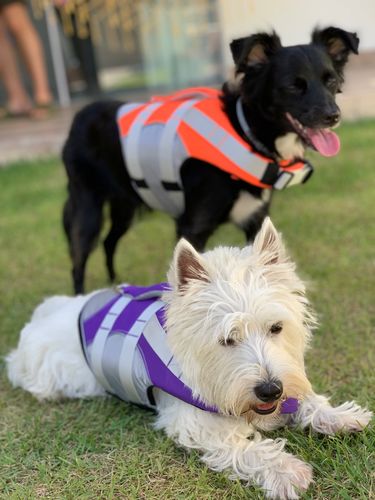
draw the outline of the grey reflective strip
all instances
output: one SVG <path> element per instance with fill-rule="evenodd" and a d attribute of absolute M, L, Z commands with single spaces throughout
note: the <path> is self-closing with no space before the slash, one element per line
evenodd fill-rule
<path fill-rule="evenodd" d="M 136 102 L 132 102 L 134 103 L 129 103 L 121 105 L 117 112 L 116 117 L 117 122 L 124 116 L 136 108 L 144 104 L 145 103 Z"/>
<path fill-rule="evenodd" d="M 132 299 L 128 296 L 121 296 L 113 305 L 103 320 L 96 334 L 90 350 L 91 367 L 97 378 L 104 388 L 110 391 L 111 389 L 109 384 L 103 373 L 102 364 L 103 353 L 106 340 L 109 332 L 118 316 Z"/>
<path fill-rule="evenodd" d="M 133 179 L 141 180 L 145 177 L 142 170 L 139 159 L 139 147 L 137 142 L 143 127 L 143 123 L 153 111 L 159 107 L 162 103 L 155 103 L 145 107 L 135 119 L 132 124 L 126 136 L 122 136 L 120 130 L 120 137 L 123 156 L 126 160 L 127 168 L 130 175 Z M 146 204 L 155 209 L 163 210 L 163 206 L 149 189 L 146 188 L 142 190 L 132 181 L 133 188 L 139 194 Z M 117 121 L 130 112 L 145 103 L 133 103 L 131 104 L 126 104 L 120 107 L 117 114 Z"/>
<path fill-rule="evenodd" d="M 138 403 L 154 409 L 156 405 L 151 403 L 149 396 L 148 390 L 153 386 L 143 355 L 140 349 L 135 349 L 133 357 L 132 370 L 132 380 L 137 394 L 141 395 L 142 400 Z M 127 401 L 127 397 L 123 399 Z"/>
<path fill-rule="evenodd" d="M 152 315 L 153 314 L 160 310 L 161 308 L 165 306 L 164 302 L 160 300 L 156 300 L 158 301 L 153 302 L 148 308 L 144 310 L 140 316 L 139 315 L 138 321 L 148 321 Z"/>
<path fill-rule="evenodd" d="M 121 354 L 120 354 L 118 370 L 120 382 L 125 391 L 126 399 L 133 402 L 143 404 L 143 401 L 134 384 L 133 377 L 133 359 L 139 338 L 143 331 L 144 327 L 144 322 L 137 321 L 130 330 L 124 337 Z"/>
<path fill-rule="evenodd" d="M 164 188 L 161 182 L 160 176 L 160 172 L 158 170 L 157 159 L 156 157 L 154 162 L 147 162 L 143 165 L 144 169 L 144 178 L 151 194 L 146 194 L 147 188 L 138 188 L 139 193 L 146 199 L 151 199 L 151 196 L 153 196 L 157 204 L 152 205 L 153 208 L 160 206 L 160 208 L 173 216 L 179 214 L 179 207 L 175 206 L 172 200 L 168 195 L 168 191 Z"/>
<path fill-rule="evenodd" d="M 173 160 L 175 173 L 175 177 L 179 179 L 179 183 L 181 186 L 181 191 L 169 191 L 168 196 L 174 200 L 175 205 L 179 207 L 179 211 L 175 214 L 176 216 L 180 215 L 184 212 L 185 208 L 185 195 L 182 188 L 181 175 L 181 167 L 184 162 L 189 156 L 184 144 L 182 142 L 180 137 L 176 134 L 174 143 L 173 148 Z"/>
<path fill-rule="evenodd" d="M 175 376 L 179 378 L 181 375 L 181 370 L 178 364 L 174 360 L 173 356 L 168 346 L 166 339 L 166 332 L 160 324 L 156 316 L 154 316 L 147 325 L 144 330 L 143 335 L 152 349 L 162 361 Z"/>
<path fill-rule="evenodd" d="M 142 312 L 125 337 L 119 361 L 119 377 L 127 397 L 130 401 L 145 404 L 145 402 L 137 390 L 133 378 L 133 366 L 134 356 L 140 335 L 141 335 L 145 328 L 146 324 L 155 313 L 165 305 L 162 301 L 155 301 L 147 308 Z"/>
<path fill-rule="evenodd" d="M 141 188 L 133 184 L 138 193 L 147 204 L 153 208 L 163 210 L 176 217 L 180 212 L 181 206 L 174 203 L 174 198 L 168 196 L 168 190 L 162 185 L 163 176 L 159 162 L 158 152 L 160 149 L 160 142 L 165 126 L 164 124 L 153 124 L 145 125 L 144 123 L 147 119 L 162 103 L 157 103 L 149 104 L 136 118 L 129 130 L 126 146 L 126 159 L 130 176 L 135 180 L 145 180 L 146 187 Z M 172 182 L 176 182 L 176 177 L 175 175 Z"/>
<path fill-rule="evenodd" d="M 162 130 L 162 135 L 158 144 L 158 164 L 161 181 L 176 183 L 181 189 L 181 191 L 173 191 L 166 189 L 161 183 L 158 187 L 158 198 L 161 199 L 165 210 L 173 216 L 178 216 L 184 211 L 184 196 L 182 192 L 182 187 L 180 175 L 180 166 L 188 155 L 185 148 L 182 143 L 178 145 L 180 148 L 177 169 L 176 166 L 176 143 L 179 139 L 177 134 L 177 130 L 187 110 L 196 104 L 199 99 L 192 99 L 187 101 L 183 101 L 176 109 L 169 118 Z M 150 185 L 151 189 L 154 188 Z"/>
<path fill-rule="evenodd" d="M 121 383 L 118 374 L 119 361 L 125 337 L 127 336 L 122 332 L 112 332 L 107 337 L 103 351 L 102 362 L 102 368 L 104 376 L 111 388 L 111 392 L 125 400 L 126 400 L 126 394 L 125 394 Z"/>
<path fill-rule="evenodd" d="M 116 290 L 111 289 L 106 290 L 100 290 L 92 292 L 88 295 L 86 303 L 84 305 L 80 315 L 81 330 L 84 332 L 84 325 L 85 321 L 93 315 L 102 307 L 108 304 L 111 300 L 117 296 Z"/>
<path fill-rule="evenodd" d="M 135 183 L 132 183 L 133 186 L 135 190 L 146 204 L 151 208 L 159 210 L 164 210 L 164 208 L 161 202 L 156 198 L 151 190 L 147 188 L 142 188 L 138 187 Z"/>
<path fill-rule="evenodd" d="M 176 172 L 174 168 L 174 160 L 173 156 L 174 142 L 177 134 L 177 130 L 186 111 L 197 103 L 199 99 L 192 99 L 181 103 L 181 104 L 168 119 L 164 127 L 161 139 L 159 145 L 159 152 L 158 156 L 159 160 L 159 168 L 162 175 L 162 181 L 175 182 L 181 185 L 180 176 L 176 177 Z"/>
<path fill-rule="evenodd" d="M 268 158 L 272 158 L 273 156 L 261 142 L 257 140 L 257 139 L 252 132 L 248 124 L 244 113 L 242 101 L 239 96 L 236 103 L 236 111 L 238 120 L 241 127 L 252 145 L 261 153 Z"/>
<path fill-rule="evenodd" d="M 163 362 L 166 366 L 172 357 L 172 355 L 166 343 L 165 338 L 166 334 L 163 328 L 160 324 L 156 316 L 154 316 L 149 322 L 145 328 L 143 334 L 148 343 L 153 350 Z"/>
<path fill-rule="evenodd" d="M 144 179 L 144 175 L 139 159 L 140 135 L 145 122 L 152 113 L 161 106 L 162 102 L 156 102 L 146 106 L 137 116 L 134 120 L 128 132 L 125 155 L 129 172 L 132 178 L 137 179 Z"/>
<path fill-rule="evenodd" d="M 117 113 L 116 117 L 118 125 L 122 117 L 126 115 L 132 111 L 133 110 L 142 105 L 142 103 L 132 103 L 128 104 L 125 104 L 120 107 L 117 112 Z M 127 140 L 127 136 L 123 136 L 119 127 L 119 132 L 123 158 L 126 158 L 126 153 L 127 145 L 126 147 Z"/>
<path fill-rule="evenodd" d="M 282 171 L 279 176 L 273 187 L 277 190 L 282 190 L 288 187 L 298 184 L 302 183 L 306 176 L 310 173 L 312 169 L 307 165 L 300 169 L 293 172 Z"/>
<path fill-rule="evenodd" d="M 283 189 L 287 186 L 291 179 L 293 175 L 291 173 L 283 171 L 279 176 L 277 180 L 273 185 L 274 189 L 278 190 L 282 190 Z"/>
<path fill-rule="evenodd" d="M 166 195 L 174 204 L 176 208 L 176 209 L 173 213 L 174 217 L 180 215 L 183 211 L 185 205 L 185 201 L 184 194 L 182 191 L 170 191 L 166 190 Z"/>
<path fill-rule="evenodd" d="M 236 164 L 242 169 L 256 178 L 261 180 L 266 170 L 268 164 L 266 162 L 250 151 L 250 149 L 244 146 L 232 136 L 223 129 L 213 120 L 199 110 L 194 108 L 187 111 L 183 121 L 186 123 L 215 147 L 230 160 Z"/>
<path fill-rule="evenodd" d="M 167 366 L 168 366 L 168 368 L 173 374 L 187 385 L 183 379 L 182 376 L 182 371 L 179 365 L 175 359 L 174 356 L 169 362 Z"/>
<path fill-rule="evenodd" d="M 237 117 L 241 127 L 246 135 L 249 139 L 251 134 L 250 129 L 245 117 L 241 100 L 241 98 L 238 98 L 236 104 L 236 109 Z"/>

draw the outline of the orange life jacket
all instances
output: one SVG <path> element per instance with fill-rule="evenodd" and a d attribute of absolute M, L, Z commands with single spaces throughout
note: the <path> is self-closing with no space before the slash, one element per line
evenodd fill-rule
<path fill-rule="evenodd" d="M 152 208 L 164 210 L 177 217 L 184 211 L 184 200 L 180 175 L 180 167 L 187 158 L 195 158 L 211 164 L 228 173 L 235 179 L 239 179 L 260 188 L 281 190 L 288 186 L 305 182 L 312 172 L 312 167 L 307 161 L 277 161 L 258 152 L 237 133 L 223 109 L 221 91 L 211 88 L 200 87 L 182 90 L 167 96 L 155 96 L 149 102 L 125 104 L 119 109 L 117 119 L 124 157 L 134 187 L 146 204 Z"/>

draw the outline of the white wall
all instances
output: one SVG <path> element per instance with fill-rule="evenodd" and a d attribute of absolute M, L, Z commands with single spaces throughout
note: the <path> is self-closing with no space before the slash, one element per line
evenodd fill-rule
<path fill-rule="evenodd" d="M 230 69 L 232 62 L 229 46 L 230 41 L 234 38 L 251 34 L 261 30 L 271 31 L 273 28 L 278 33 L 284 45 L 290 45 L 309 42 L 311 30 L 316 26 L 326 27 L 330 25 L 357 32 L 360 39 L 360 51 L 369 50 L 375 50 L 375 0 L 218 0 L 220 21 L 223 35 L 223 51 L 225 68 Z"/>

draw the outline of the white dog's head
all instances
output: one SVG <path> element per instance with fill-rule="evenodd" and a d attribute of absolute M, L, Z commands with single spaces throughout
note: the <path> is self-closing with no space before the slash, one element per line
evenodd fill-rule
<path fill-rule="evenodd" d="M 237 248 L 219 247 L 200 256 L 186 240 L 181 240 L 177 245 L 168 278 L 173 289 L 163 296 L 167 303 L 167 321 L 168 341 L 171 349 L 182 369 L 184 378 L 197 396 L 210 405 L 215 405 L 221 413 L 244 416 L 261 427 L 272 428 L 272 421 L 279 418 L 280 401 L 286 397 L 301 398 L 312 389 L 305 375 L 304 354 L 315 319 L 309 309 L 304 286 L 295 273 L 295 266 L 288 258 L 280 237 L 268 217 L 252 245 L 241 249 Z"/>

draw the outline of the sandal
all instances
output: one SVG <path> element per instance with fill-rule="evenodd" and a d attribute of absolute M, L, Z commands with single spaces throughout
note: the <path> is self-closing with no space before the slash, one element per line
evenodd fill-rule
<path fill-rule="evenodd" d="M 28 110 L 13 111 L 6 108 L 1 108 L 0 111 L 0 119 L 21 119 L 30 118 L 32 110 L 32 107 Z"/>
<path fill-rule="evenodd" d="M 31 118 L 38 119 L 42 119 L 49 118 L 56 110 L 55 104 L 52 101 L 51 103 L 39 104 L 36 103 L 30 111 L 29 115 Z"/>

